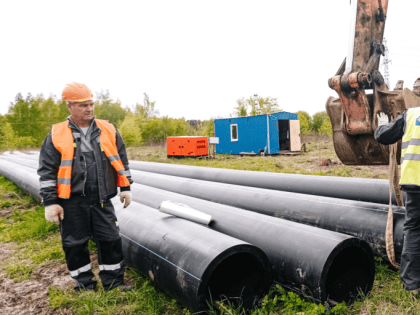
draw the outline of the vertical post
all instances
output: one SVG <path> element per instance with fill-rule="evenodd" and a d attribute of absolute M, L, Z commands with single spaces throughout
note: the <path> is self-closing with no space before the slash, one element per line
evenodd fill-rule
<path fill-rule="evenodd" d="M 269 116 L 271 115 L 267 114 L 267 146 L 268 154 L 271 154 L 270 148 L 270 144 L 269 129 L 270 131 L 269 126 Z"/>
<path fill-rule="evenodd" d="M 390 62 L 391 64 L 391 60 L 389 60 L 388 55 L 389 52 L 387 44 L 387 41 L 384 37 L 383 42 L 383 44 L 385 48 L 385 57 L 382 62 L 384 67 L 384 80 L 388 87 L 388 90 L 391 90 L 390 79 L 389 69 L 388 66 Z"/>

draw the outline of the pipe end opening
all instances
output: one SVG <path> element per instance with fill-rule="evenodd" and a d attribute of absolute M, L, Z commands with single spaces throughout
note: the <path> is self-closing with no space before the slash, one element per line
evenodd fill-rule
<path fill-rule="evenodd" d="M 207 283 L 205 297 L 206 301 L 226 300 L 235 305 L 241 305 L 247 309 L 257 306 L 269 287 L 270 281 L 270 276 L 267 267 L 261 260 L 251 253 L 241 252 L 230 256 L 217 266 L 210 275 Z"/>
<path fill-rule="evenodd" d="M 372 288 L 374 277 L 374 264 L 371 255 L 360 246 L 348 246 L 341 251 L 334 259 L 328 270 L 326 282 L 326 289 L 327 301 L 333 301 L 338 303 L 345 302 L 350 305 L 354 303 L 359 296 L 367 294 Z"/>

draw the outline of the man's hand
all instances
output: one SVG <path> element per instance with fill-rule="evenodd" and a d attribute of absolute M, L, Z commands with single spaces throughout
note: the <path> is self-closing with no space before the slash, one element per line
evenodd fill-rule
<path fill-rule="evenodd" d="M 45 217 L 47 221 L 57 224 L 59 224 L 59 217 L 62 221 L 64 218 L 64 210 L 60 205 L 56 204 L 55 204 L 53 205 L 52 205 L 45 207 Z"/>
<path fill-rule="evenodd" d="M 124 191 L 120 193 L 120 199 L 121 203 L 123 203 L 125 202 L 124 208 L 126 208 L 130 205 L 132 197 L 131 199 L 131 192 L 129 191 Z"/>
<path fill-rule="evenodd" d="M 377 114 L 378 120 L 378 126 L 384 125 L 389 123 L 389 121 L 388 116 L 384 113 L 382 112 Z"/>

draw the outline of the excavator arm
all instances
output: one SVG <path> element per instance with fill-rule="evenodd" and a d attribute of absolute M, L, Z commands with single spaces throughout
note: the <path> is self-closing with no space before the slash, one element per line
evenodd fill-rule
<path fill-rule="evenodd" d="M 382 43 L 388 7 L 388 0 L 351 0 L 351 12 L 350 39 L 348 53 L 336 74 L 328 82 L 329 86 L 337 92 L 338 98 L 330 97 L 327 101 L 326 107 L 333 129 L 333 140 L 336 154 L 345 165 L 389 165 L 389 150 L 388 146 L 381 145 L 374 139 L 373 134 L 377 127 L 377 112 L 385 112 L 391 120 L 395 118 L 409 108 L 420 106 L 420 93 L 416 94 L 407 88 L 403 90 L 401 81 L 399 81 L 400 88 L 393 91 L 389 90 L 379 69 L 380 56 L 384 55 L 385 49 Z M 398 147 L 397 160 L 400 161 L 401 143 Z M 420 84 L 420 80 L 417 80 L 415 87 Z"/>

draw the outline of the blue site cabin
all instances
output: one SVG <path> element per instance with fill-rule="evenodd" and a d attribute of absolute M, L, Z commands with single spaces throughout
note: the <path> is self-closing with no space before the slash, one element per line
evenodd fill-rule
<path fill-rule="evenodd" d="M 264 115 L 215 119 L 214 123 L 215 131 L 215 137 L 219 137 L 219 142 L 216 146 L 216 153 L 223 154 L 240 154 L 244 153 L 267 154 L 277 154 L 281 151 L 300 151 L 300 130 L 298 116 L 299 115 L 283 111 Z"/>

